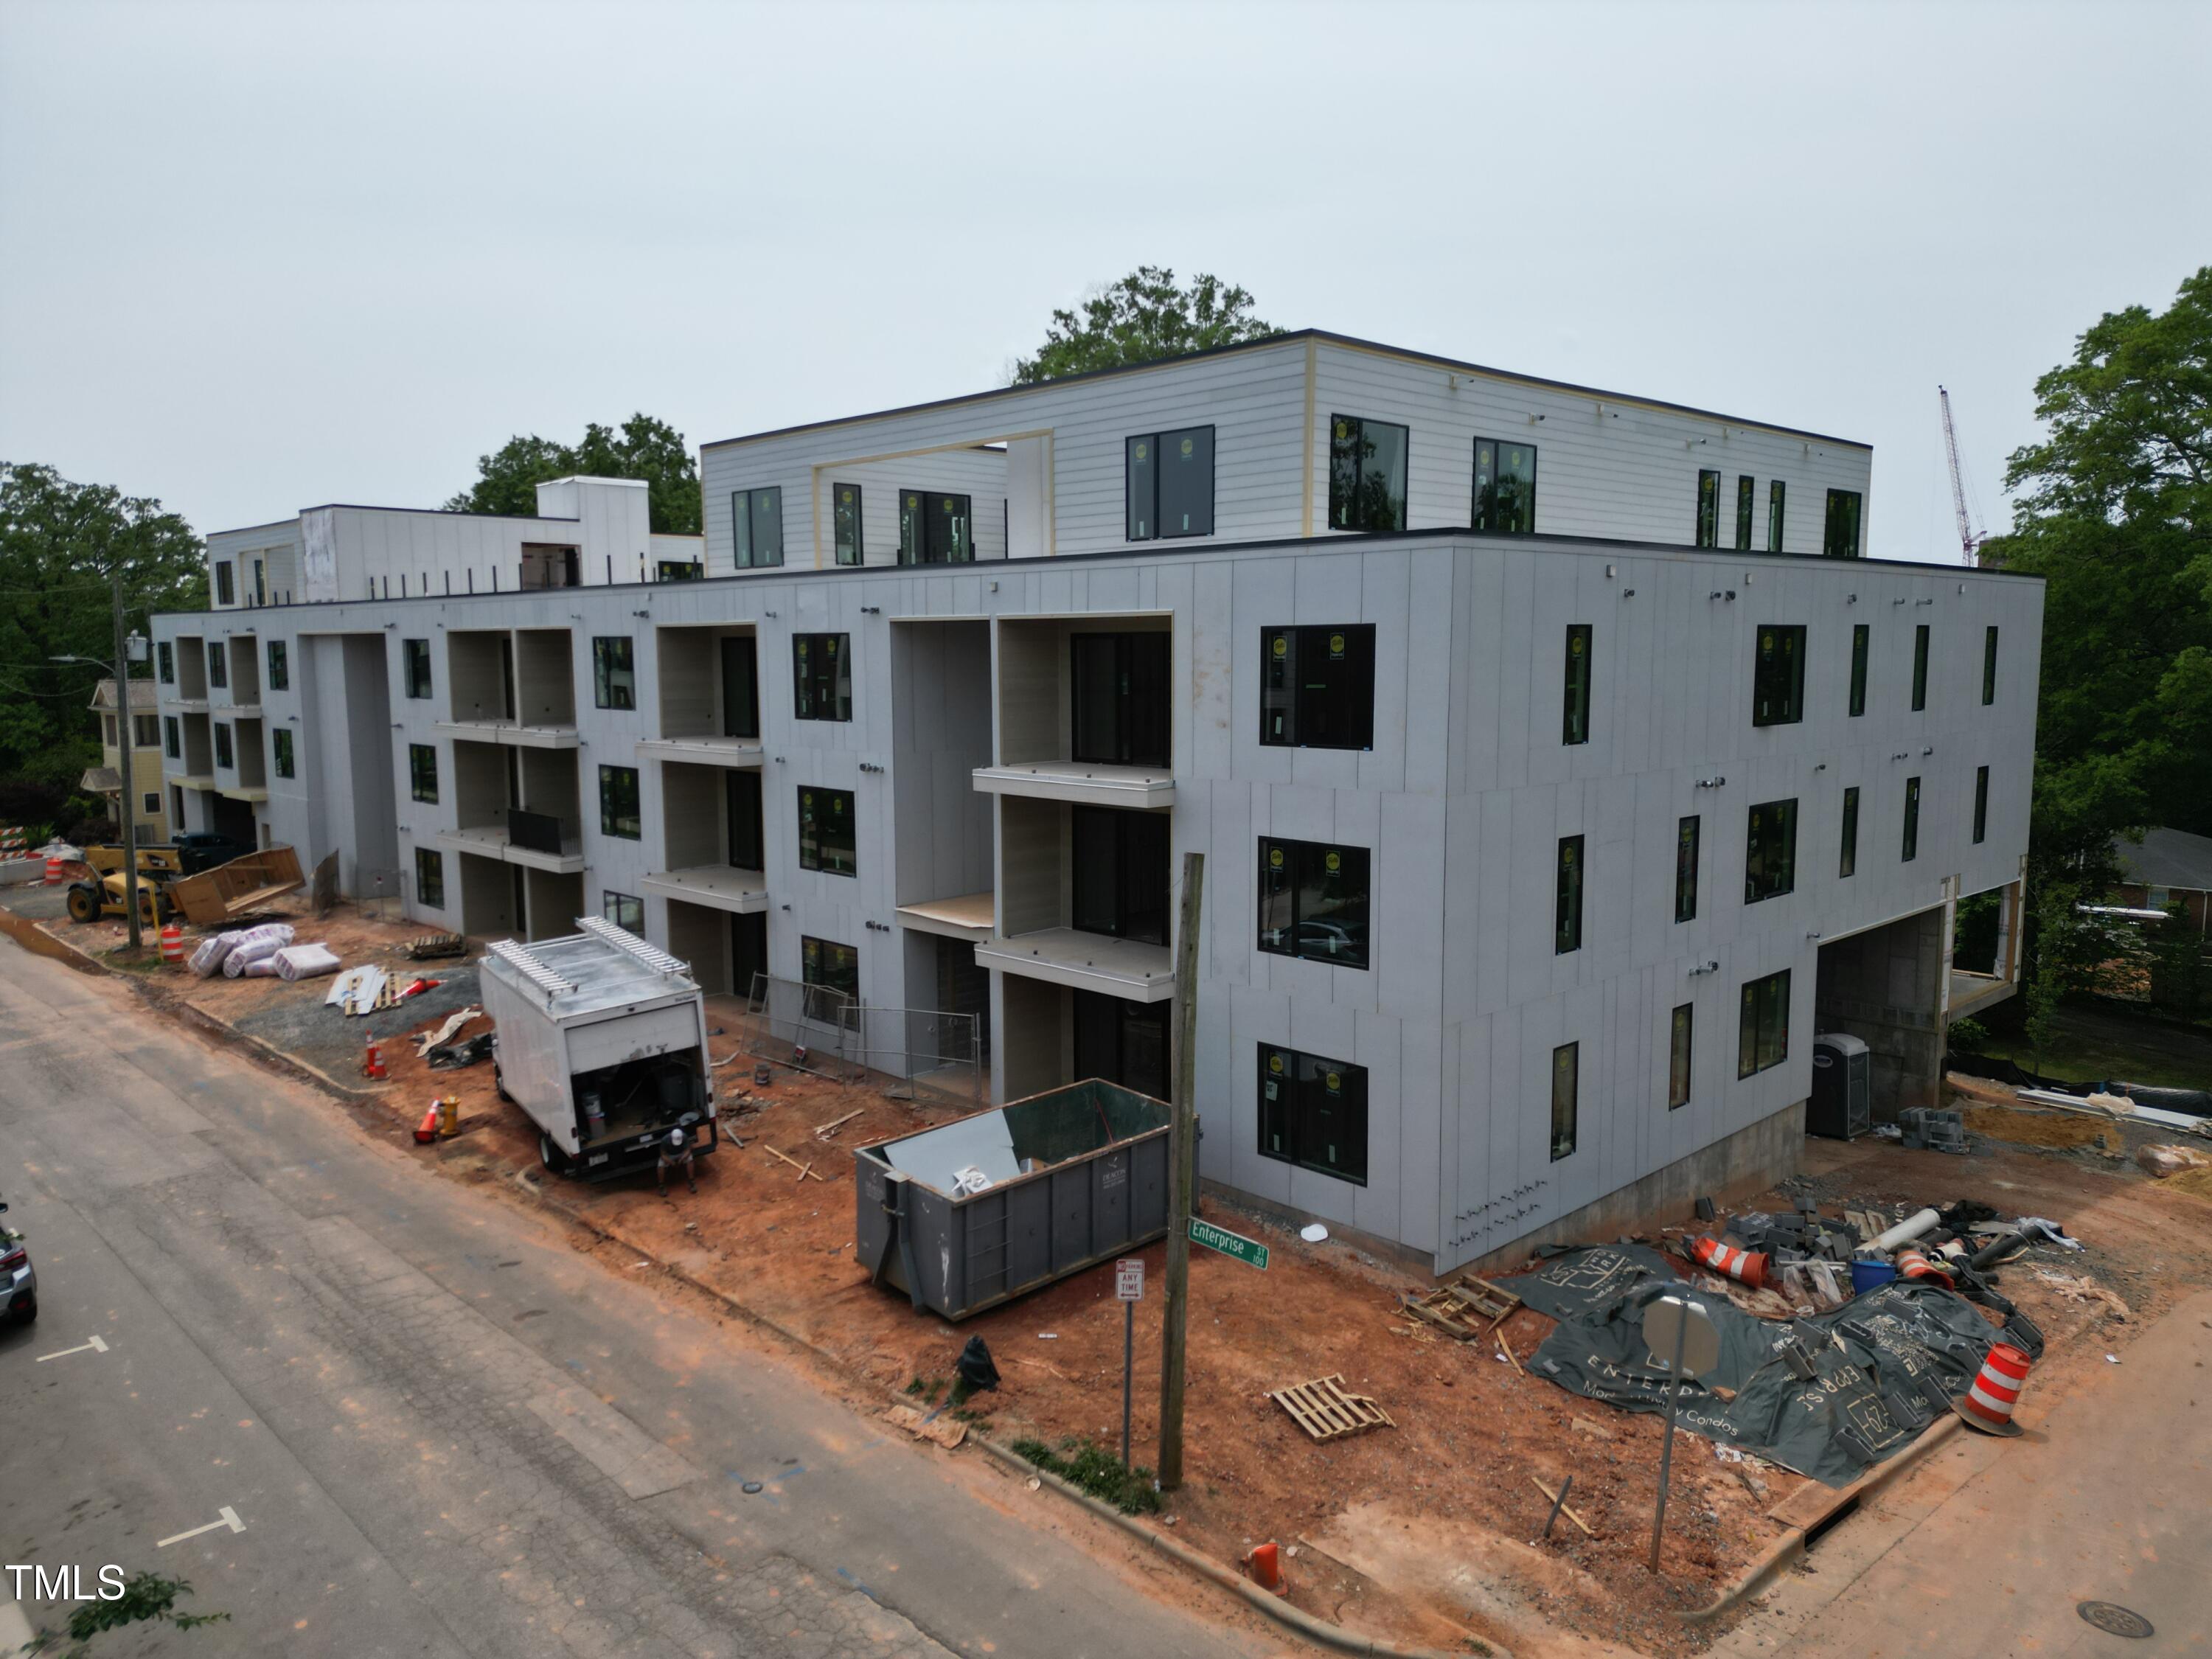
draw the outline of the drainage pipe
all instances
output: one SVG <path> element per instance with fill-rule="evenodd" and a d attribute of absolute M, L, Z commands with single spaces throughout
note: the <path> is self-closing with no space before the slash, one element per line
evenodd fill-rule
<path fill-rule="evenodd" d="M 1886 1254 L 1923 1235 L 1937 1225 L 1940 1217 L 1934 1208 L 1924 1208 L 1870 1242 L 1871 1249 Z"/>

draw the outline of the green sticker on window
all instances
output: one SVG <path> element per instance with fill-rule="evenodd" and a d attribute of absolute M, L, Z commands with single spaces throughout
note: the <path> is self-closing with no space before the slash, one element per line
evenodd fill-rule
<path fill-rule="evenodd" d="M 1327 871 L 1333 875 L 1340 872 L 1341 865 L 1341 854 L 1335 850 L 1332 849 L 1324 854 L 1324 865 Z"/>
<path fill-rule="evenodd" d="M 1141 463 L 1148 459 L 1148 446 L 1141 441 L 1134 446 L 1133 454 L 1136 460 Z"/>
<path fill-rule="evenodd" d="M 1285 861 L 1284 851 L 1279 848 L 1272 848 L 1269 852 L 1269 864 L 1271 868 L 1279 870 L 1283 867 Z"/>
<path fill-rule="evenodd" d="M 1346 636 L 1341 632 L 1332 634 L 1329 638 L 1328 647 L 1332 659 L 1340 659 L 1344 654 L 1346 645 Z"/>
<path fill-rule="evenodd" d="M 1288 646 L 1287 636 L 1278 635 L 1273 639 L 1272 644 L 1273 655 L 1279 659 L 1286 657 Z"/>

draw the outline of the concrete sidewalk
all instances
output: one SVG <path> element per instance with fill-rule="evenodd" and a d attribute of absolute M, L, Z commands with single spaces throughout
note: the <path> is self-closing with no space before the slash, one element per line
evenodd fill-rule
<path fill-rule="evenodd" d="M 1811 1557 L 1811 1572 L 1793 1577 L 1713 1651 L 1736 1659 L 1786 1650 L 1796 1659 L 1978 1659 L 2200 1653 L 2212 1650 L 2212 1540 L 2206 1526 L 2212 1462 L 2212 1293 L 2182 1302 L 2128 1348 L 2120 1364 L 2105 1364 L 2044 1414 L 2032 1378 L 2017 1419 L 2028 1433 L 2012 1442 L 1964 1436 L 1898 1492 L 1895 1506 L 1856 1519 Z M 2077 1614 L 2080 1601 L 2113 1601 L 2148 1619 L 2155 1634 L 2144 1642 L 2104 1632 Z"/>

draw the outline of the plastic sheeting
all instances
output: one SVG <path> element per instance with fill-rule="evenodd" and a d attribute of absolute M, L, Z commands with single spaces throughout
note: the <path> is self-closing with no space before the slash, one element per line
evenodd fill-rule
<path fill-rule="evenodd" d="M 319 943 L 284 947 L 275 953 L 273 957 L 277 975 L 288 981 L 337 973 L 342 965 L 339 958 L 324 943 Z"/>
<path fill-rule="evenodd" d="M 1561 1322 L 1527 1361 L 1527 1370 L 1577 1394 L 1629 1410 L 1658 1412 L 1665 1409 L 1668 1376 L 1652 1360 L 1640 1328 L 1644 1306 L 1669 1293 L 1703 1308 L 1720 1334 L 1721 1362 L 1707 1378 L 1682 1386 L 1677 1422 L 1692 1432 L 1757 1453 L 1830 1486 L 1846 1486 L 1874 1464 L 1904 1449 L 1966 1388 L 1999 1334 L 1966 1299 L 1926 1281 L 1899 1281 L 1863 1294 L 1835 1311 L 1786 1322 L 1759 1319 L 1735 1308 L 1724 1294 L 1701 1291 L 1680 1278 L 1658 1253 L 1637 1245 L 1564 1251 L 1532 1273 L 1501 1281 L 1527 1304 Z"/>

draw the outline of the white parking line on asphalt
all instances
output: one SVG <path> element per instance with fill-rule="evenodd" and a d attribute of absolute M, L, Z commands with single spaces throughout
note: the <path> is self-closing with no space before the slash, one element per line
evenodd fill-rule
<path fill-rule="evenodd" d="M 234 1533 L 241 1533 L 246 1529 L 245 1525 L 234 1510 L 227 1505 L 220 1508 L 218 1520 L 157 1541 L 156 1548 L 161 1548 L 226 1526 Z"/>
<path fill-rule="evenodd" d="M 40 1363 L 88 1351 L 103 1352 L 108 1352 L 108 1346 L 100 1336 L 95 1334 L 87 1342 L 70 1348 L 37 1357 L 34 1363 Z"/>

